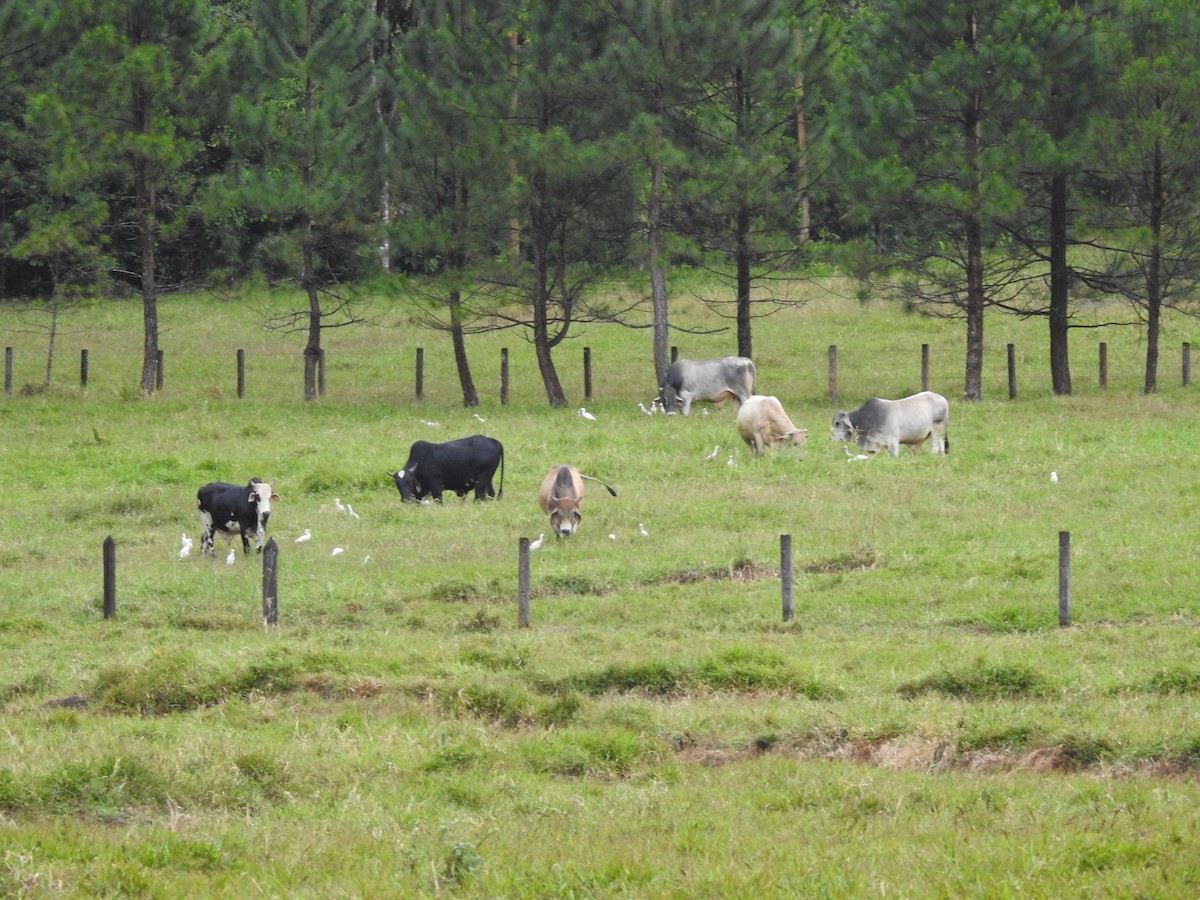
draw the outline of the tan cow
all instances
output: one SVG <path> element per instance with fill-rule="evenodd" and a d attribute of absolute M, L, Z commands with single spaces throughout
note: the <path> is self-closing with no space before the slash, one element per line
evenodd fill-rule
<path fill-rule="evenodd" d="M 573 466 L 561 464 L 551 466 L 539 489 L 538 501 L 541 508 L 548 516 L 552 532 L 559 538 L 573 534 L 581 520 L 581 506 L 584 494 L 583 479 L 593 480 L 603 485 L 611 495 L 616 496 L 616 491 L 599 479 L 592 476 L 582 474 Z"/>
<path fill-rule="evenodd" d="M 753 455 L 762 456 L 767 445 L 789 440 L 801 447 L 807 442 L 807 431 L 796 427 L 789 418 L 777 397 L 756 394 L 749 397 L 739 409 L 736 421 L 739 432 Z"/>

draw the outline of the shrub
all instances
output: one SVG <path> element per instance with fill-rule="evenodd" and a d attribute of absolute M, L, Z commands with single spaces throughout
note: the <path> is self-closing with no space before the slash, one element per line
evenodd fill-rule
<path fill-rule="evenodd" d="M 1009 698 L 1042 696 L 1049 692 L 1049 687 L 1042 677 L 1026 666 L 1018 665 L 996 665 L 982 664 L 955 672 L 945 671 L 902 685 L 897 691 L 900 696 L 910 698 L 926 693 L 940 693 L 948 696 L 971 700 L 989 700 Z"/>

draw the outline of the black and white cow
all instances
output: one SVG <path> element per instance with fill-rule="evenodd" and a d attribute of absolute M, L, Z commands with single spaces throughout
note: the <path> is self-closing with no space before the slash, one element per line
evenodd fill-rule
<path fill-rule="evenodd" d="M 202 528 L 201 543 L 201 555 L 213 556 L 214 534 L 219 531 L 231 541 L 235 532 L 240 534 L 245 554 L 249 552 L 249 534 L 253 534 L 258 553 L 262 552 L 266 526 L 271 513 L 271 501 L 279 499 L 270 485 L 252 477 L 246 486 L 222 482 L 209 483 L 200 488 L 197 494 L 197 500 Z"/>
<path fill-rule="evenodd" d="M 727 400 L 732 400 L 736 410 L 754 393 L 756 374 L 755 364 L 749 358 L 731 356 L 705 360 L 677 359 L 668 369 L 661 392 L 665 409 L 668 414 L 675 413 L 678 404 L 682 406 L 682 414 L 689 415 L 694 400 L 712 402 L 717 409 Z"/>
<path fill-rule="evenodd" d="M 472 436 L 442 443 L 432 443 L 421 440 L 415 441 L 411 446 L 408 460 L 398 472 L 388 472 L 395 483 L 403 502 L 419 502 L 429 495 L 440 504 L 444 490 L 451 490 L 461 498 L 469 491 L 474 490 L 476 500 L 482 500 L 486 497 L 502 498 L 504 472 L 503 445 L 496 439 L 477 434 Z M 500 488 L 498 493 L 493 487 L 492 479 L 498 466 L 500 470 Z"/>
<path fill-rule="evenodd" d="M 931 452 L 935 454 L 949 453 L 949 442 L 947 437 L 948 415 L 948 402 L 944 396 L 930 391 L 926 391 L 898 400 L 871 398 L 853 412 L 839 411 L 832 421 L 833 438 L 848 443 L 853 441 L 861 448 L 873 453 L 885 447 L 892 456 L 898 456 L 901 443 L 915 450 L 927 440 L 931 439 Z"/>

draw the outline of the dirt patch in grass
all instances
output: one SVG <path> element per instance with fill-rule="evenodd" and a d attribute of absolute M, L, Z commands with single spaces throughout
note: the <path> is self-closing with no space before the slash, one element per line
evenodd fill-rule
<path fill-rule="evenodd" d="M 1195 777 L 1196 767 L 1181 759 L 1152 759 L 1116 762 L 1071 742 L 1019 751 L 988 749 L 962 749 L 952 741 L 913 736 L 878 738 L 851 738 L 841 733 L 808 736 L 799 740 L 764 743 L 758 740 L 741 747 L 697 744 L 679 748 L 675 755 L 679 761 L 711 768 L 750 759 L 773 755 L 808 760 L 830 760 L 901 771 L 924 772 L 930 774 L 957 772 L 984 774 L 1024 771 L 1047 774 L 1085 773 L 1097 777 L 1116 777 L 1139 774 L 1157 777 Z"/>
<path fill-rule="evenodd" d="M 669 573 L 643 583 L 648 584 L 693 584 L 702 582 L 726 580 L 737 582 L 749 582 L 769 578 L 778 578 L 779 570 L 742 557 L 727 565 L 713 566 L 702 569 L 692 569 Z"/>

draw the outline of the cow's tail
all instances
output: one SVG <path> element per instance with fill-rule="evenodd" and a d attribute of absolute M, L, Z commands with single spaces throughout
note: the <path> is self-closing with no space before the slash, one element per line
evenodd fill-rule
<path fill-rule="evenodd" d="M 586 479 L 595 481 L 605 487 L 612 496 L 617 496 L 617 492 L 610 486 L 599 478 L 581 473 L 580 472 L 580 477 Z"/>
<path fill-rule="evenodd" d="M 499 489 L 496 498 L 498 500 L 502 498 L 503 494 L 504 470 L 504 452 L 501 448 L 500 459 L 500 465 L 501 477 Z"/>

